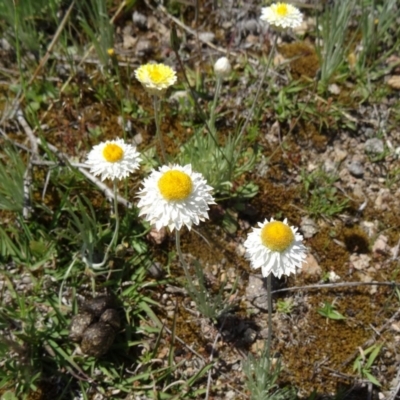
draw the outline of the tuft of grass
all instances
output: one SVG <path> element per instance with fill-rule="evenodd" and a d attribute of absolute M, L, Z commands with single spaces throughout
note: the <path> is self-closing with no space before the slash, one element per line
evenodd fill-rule
<path fill-rule="evenodd" d="M 317 15 L 316 34 L 317 38 L 316 43 L 316 48 L 320 63 L 320 70 L 319 79 L 322 89 L 325 90 L 333 77 L 346 62 L 346 57 L 355 37 L 356 32 L 351 32 L 349 28 L 351 22 L 353 18 L 356 3 L 352 0 L 342 0 L 344 1 L 330 3 L 326 6 L 325 10 L 321 16 Z"/>
<path fill-rule="evenodd" d="M 303 185 L 303 195 L 305 199 L 307 209 L 311 216 L 320 217 L 332 217 L 342 212 L 348 207 L 349 200 L 339 195 L 338 190 L 334 185 L 337 180 L 339 179 L 337 175 L 328 173 L 321 168 L 309 173 L 304 170 L 301 171 L 301 178 Z"/>

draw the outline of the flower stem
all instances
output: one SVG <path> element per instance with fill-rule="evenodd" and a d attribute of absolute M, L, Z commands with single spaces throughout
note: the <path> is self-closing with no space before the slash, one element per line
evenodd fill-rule
<path fill-rule="evenodd" d="M 210 113 L 209 126 L 209 127 L 211 131 L 214 135 L 216 138 L 216 130 L 215 126 L 216 114 L 215 112 L 219 96 L 221 91 L 222 85 L 222 78 L 218 77 L 217 76 L 216 87 L 214 97 Z"/>
<path fill-rule="evenodd" d="M 161 149 L 163 161 L 165 164 L 167 161 L 166 153 L 164 143 L 162 137 L 160 125 L 161 125 L 161 101 L 157 96 L 153 96 L 153 102 L 155 118 L 156 130 L 156 135 L 159 141 Z"/>
<path fill-rule="evenodd" d="M 273 59 L 273 56 L 275 52 L 277 41 L 278 36 L 275 36 L 270 53 L 269 54 L 265 68 L 259 84 L 257 90 L 255 97 L 254 97 L 252 106 L 243 125 L 239 134 L 240 138 L 244 133 L 247 126 L 253 117 L 255 108 L 262 88 L 265 79 L 270 66 Z"/>
<path fill-rule="evenodd" d="M 267 293 L 268 313 L 268 329 L 267 348 L 268 354 L 269 356 L 271 352 L 272 332 L 272 274 L 270 273 L 267 278 Z"/>
<path fill-rule="evenodd" d="M 97 264 L 93 264 L 89 265 L 91 268 L 96 269 L 101 269 L 106 264 L 110 250 L 114 245 L 118 236 L 120 223 L 119 219 L 118 210 L 117 188 L 117 181 L 116 178 L 113 182 L 114 205 L 114 213 L 116 224 L 115 222 L 115 227 L 112 239 L 107 248 L 102 262 Z"/>
<path fill-rule="evenodd" d="M 192 279 L 189 273 L 187 264 L 186 263 L 183 257 L 183 256 L 180 245 L 180 233 L 177 229 L 176 232 L 176 246 L 178 254 L 178 256 L 184 270 L 188 285 L 190 290 L 192 289 Z"/>

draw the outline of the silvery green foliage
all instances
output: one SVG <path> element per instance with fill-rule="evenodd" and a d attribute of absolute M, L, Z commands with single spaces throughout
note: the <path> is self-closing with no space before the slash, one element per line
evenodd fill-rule
<path fill-rule="evenodd" d="M 281 371 L 281 365 L 279 359 L 277 362 L 269 357 L 269 350 L 264 350 L 259 357 L 254 357 L 251 353 L 243 363 L 243 371 L 246 377 L 245 383 L 250 393 L 250 400 L 288 400 L 295 399 L 296 395 L 293 388 L 279 388 L 276 382 Z"/>

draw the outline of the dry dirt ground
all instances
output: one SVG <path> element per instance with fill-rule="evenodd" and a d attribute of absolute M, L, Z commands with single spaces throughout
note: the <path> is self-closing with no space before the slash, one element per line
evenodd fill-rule
<path fill-rule="evenodd" d="M 323 398 L 330 398 L 339 388 L 354 389 L 350 398 L 395 399 L 400 383 L 400 301 L 391 282 L 398 282 L 400 230 L 400 163 L 399 92 L 388 86 L 388 79 L 399 72 L 394 68 L 373 86 L 389 88 L 377 103 L 362 94 L 356 82 L 350 78 L 336 82 L 324 95 L 309 87 L 290 99 L 306 105 L 313 104 L 317 114 L 313 116 L 286 104 L 287 118 L 277 106 L 279 93 L 296 79 L 301 84 L 315 82 L 319 66 L 313 40 L 315 5 L 307 3 L 298 4 L 306 16 L 303 26 L 294 34 L 278 34 L 259 22 L 260 5 L 251 1 L 240 2 L 224 0 L 223 6 L 213 10 L 212 3 L 200 1 L 198 17 L 190 5 L 179 3 L 182 15 L 178 20 L 165 8 L 142 3 L 116 20 L 116 61 L 133 69 L 147 61 L 165 62 L 175 67 L 182 82 L 183 75 L 169 42 L 170 28 L 175 24 L 183 41 L 180 52 L 184 65 L 202 82 L 204 98 L 199 100 L 203 107 L 213 95 L 213 81 L 209 77 L 214 60 L 223 55 L 230 57 L 235 75 L 224 83 L 217 124 L 220 132 L 229 133 L 245 118 L 264 68 L 259 61 L 268 56 L 273 39 L 278 35 L 277 53 L 263 89 L 256 112 L 257 140 L 252 146 L 259 152 L 258 162 L 254 169 L 241 177 L 235 185 L 252 181 L 259 186 L 258 194 L 238 207 L 237 200 L 225 200 L 211 208 L 210 222 L 199 226 L 200 237 L 196 232 L 182 233 L 182 247 L 189 263 L 198 258 L 203 267 L 211 290 L 227 280 L 226 295 L 235 308 L 216 324 L 204 318 L 196 311 L 196 306 L 180 287 L 168 284 L 154 291 L 153 298 L 162 305 L 153 311 L 170 328 L 175 318 L 177 343 L 175 362 L 183 361 L 179 378 L 189 377 L 212 356 L 218 360 L 212 375 L 211 399 L 242 399 L 245 392 L 241 362 L 249 351 L 258 355 L 267 337 L 267 318 L 266 285 L 259 272 L 251 270 L 244 256 L 243 243 L 251 226 L 269 217 L 288 218 L 291 224 L 299 227 L 309 251 L 306 265 L 294 276 L 273 282 L 274 297 L 272 350 L 274 357 L 281 360 L 283 368 L 279 384 L 295 386 L 300 398 L 307 398 L 314 390 Z M 48 129 L 48 141 L 70 156 L 84 159 L 77 146 L 85 137 L 86 129 L 102 124 L 103 139 L 112 137 L 119 117 L 90 95 L 91 86 L 96 85 L 96 56 L 84 60 L 73 81 L 80 82 L 82 99 L 78 108 L 67 93 L 42 118 Z M 166 136 L 168 152 L 173 155 L 192 132 L 182 124 L 177 92 L 172 90 L 163 119 L 162 130 L 174 133 Z M 352 369 L 354 361 L 359 353 L 374 344 L 384 344 L 371 370 L 382 386 L 371 389 Z M 139 149 L 152 143 L 154 126 L 146 121 L 130 120 L 130 135 L 140 142 Z M 173 235 L 164 232 L 161 237 L 151 238 L 155 258 L 161 266 L 167 263 L 167 250 L 174 251 Z M 319 186 L 325 187 L 321 194 L 331 208 L 337 203 L 348 201 L 341 211 L 332 216 L 323 215 L 324 201 L 310 205 Z M 334 303 L 337 310 L 347 319 L 338 321 L 323 317 L 317 311 L 326 302 Z M 151 116 L 151 102 L 134 82 L 132 95 Z M 58 80 L 61 86 L 70 74 L 56 57 L 53 62 L 59 66 Z M 8 61 L 12 51 L 2 48 L 2 68 L 13 68 L 13 61 Z M 304 179 L 319 170 L 323 176 L 305 187 Z M 291 311 L 285 314 L 277 306 L 278 301 L 291 302 Z M 161 347 L 157 359 L 166 359 L 169 346 L 165 337 L 165 348 Z M 176 276 L 183 275 L 179 265 L 172 262 L 171 271 Z M 8 120 L 2 128 L 12 135 L 13 125 Z M 325 174 L 337 175 L 337 179 L 327 184 Z M 228 230 L 224 224 L 228 215 L 232 222 Z M 16 141 L 25 142 L 25 137 L 15 135 Z M 236 290 L 231 291 L 236 280 Z"/>

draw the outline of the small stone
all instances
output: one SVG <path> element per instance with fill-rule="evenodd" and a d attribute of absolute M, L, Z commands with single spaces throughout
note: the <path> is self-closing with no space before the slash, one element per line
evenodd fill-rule
<path fill-rule="evenodd" d="M 213 42 L 215 38 L 215 34 L 211 32 L 200 32 L 198 36 L 200 41 L 205 42 Z"/>
<path fill-rule="evenodd" d="M 156 279 L 159 279 L 163 277 L 165 273 L 163 269 L 161 264 L 158 262 L 153 262 L 146 271 L 150 274 L 149 275 Z"/>
<path fill-rule="evenodd" d="M 328 91 L 333 94 L 335 95 L 339 95 L 341 91 L 340 87 L 336 84 L 330 84 L 328 87 Z"/>
<path fill-rule="evenodd" d="M 257 308 L 261 309 L 268 310 L 267 293 L 267 286 L 262 277 L 254 275 L 249 275 L 249 280 L 248 284 L 246 288 L 246 298 L 251 304 Z"/>
<path fill-rule="evenodd" d="M 359 254 L 353 253 L 352 255 L 351 253 L 349 260 L 352 267 L 357 270 L 366 270 L 369 266 L 371 259 L 371 257 L 366 254 Z"/>
<path fill-rule="evenodd" d="M 147 27 L 147 17 L 143 14 L 136 11 L 132 14 L 132 19 L 133 23 L 141 29 L 146 29 Z"/>
<path fill-rule="evenodd" d="M 335 271 L 330 271 L 328 274 L 328 278 L 330 283 L 331 282 L 333 283 L 338 281 L 341 280 L 341 277 L 334 272 Z"/>
<path fill-rule="evenodd" d="M 305 260 L 302 265 L 301 270 L 300 268 L 300 273 L 311 276 L 319 276 L 322 274 L 322 270 L 316 259 L 312 254 L 308 253 Z"/>
<path fill-rule="evenodd" d="M 141 133 L 138 133 L 134 135 L 132 142 L 137 146 L 143 143 L 143 137 Z"/>
<path fill-rule="evenodd" d="M 306 216 L 301 219 L 301 220 L 300 228 L 304 238 L 308 239 L 314 236 L 318 231 L 317 225 L 316 225 L 315 221 L 310 218 Z"/>
<path fill-rule="evenodd" d="M 366 141 L 364 146 L 365 150 L 368 153 L 375 154 L 380 154 L 384 152 L 384 145 L 383 141 L 377 138 L 371 138 Z"/>
<path fill-rule="evenodd" d="M 400 75 L 393 75 L 387 80 L 387 84 L 392 88 L 395 89 L 400 90 Z"/>
<path fill-rule="evenodd" d="M 370 239 L 371 238 L 375 237 L 378 227 L 377 221 L 372 222 L 368 221 L 362 221 L 360 224 L 360 226 L 367 235 Z"/>
<path fill-rule="evenodd" d="M 335 148 L 334 153 L 334 160 L 336 163 L 340 163 L 346 158 L 348 154 L 347 151 L 337 148 Z"/>
<path fill-rule="evenodd" d="M 244 245 L 242 244 L 238 244 L 236 247 L 235 251 L 238 256 L 243 257 L 245 255 L 246 251 L 246 249 Z"/>
<path fill-rule="evenodd" d="M 0 41 L 0 46 L 3 50 L 8 51 L 12 50 L 11 49 L 11 46 L 9 42 L 4 38 L 1 38 Z"/>
<path fill-rule="evenodd" d="M 259 28 L 259 24 L 257 20 L 255 19 L 251 19 L 244 21 L 244 22 L 242 26 L 243 30 L 244 30 L 250 33 L 255 34 L 257 33 Z"/>
<path fill-rule="evenodd" d="M 359 161 L 352 161 L 347 164 L 347 168 L 351 175 L 352 175 L 357 178 L 361 178 L 363 176 L 364 172 L 364 168 L 361 162 Z"/>
<path fill-rule="evenodd" d="M 236 399 L 237 395 L 237 393 L 235 391 L 231 390 L 227 392 L 226 391 L 225 398 L 223 399 L 228 400 L 232 400 Z"/>
<path fill-rule="evenodd" d="M 371 128 L 366 128 L 364 133 L 366 137 L 369 137 L 370 138 L 375 136 L 375 131 L 376 133 L 375 129 Z"/>
<path fill-rule="evenodd" d="M 374 243 L 372 249 L 373 253 L 379 253 L 383 255 L 387 254 L 389 250 L 388 244 L 388 240 L 387 236 L 383 235 L 379 235 L 379 236 Z"/>

